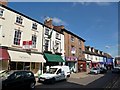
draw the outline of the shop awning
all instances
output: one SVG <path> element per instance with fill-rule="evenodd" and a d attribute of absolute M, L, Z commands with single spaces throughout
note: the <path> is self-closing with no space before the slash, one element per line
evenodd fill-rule
<path fill-rule="evenodd" d="M 10 59 L 9 56 L 8 51 L 6 49 L 0 48 L 0 60 L 9 60 Z"/>
<path fill-rule="evenodd" d="M 46 58 L 48 62 L 65 62 L 60 55 L 51 54 L 45 53 L 44 52 L 45 58 Z"/>
<path fill-rule="evenodd" d="M 16 51 L 8 50 L 9 56 L 10 54 L 11 61 L 16 62 L 46 62 L 46 61 L 43 57 L 43 55 L 39 54 L 31 53 L 31 54 L 24 52 Z"/>

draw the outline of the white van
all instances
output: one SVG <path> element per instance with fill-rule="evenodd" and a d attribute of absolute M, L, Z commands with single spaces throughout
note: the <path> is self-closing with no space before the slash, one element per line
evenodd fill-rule
<path fill-rule="evenodd" d="M 45 73 L 39 76 L 41 77 L 38 77 L 38 82 L 47 83 L 54 83 L 56 81 L 64 80 L 68 78 L 69 76 L 70 78 L 70 73 L 69 66 L 51 66 L 49 70 L 50 71 L 48 71 Z"/>

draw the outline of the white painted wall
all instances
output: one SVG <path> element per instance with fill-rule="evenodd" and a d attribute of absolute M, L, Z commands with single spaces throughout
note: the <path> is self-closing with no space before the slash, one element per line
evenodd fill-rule
<path fill-rule="evenodd" d="M 59 53 L 62 53 L 62 57 L 64 58 L 64 35 L 60 33 L 59 32 L 60 36 L 61 39 L 60 40 L 56 39 L 56 35 L 57 31 L 53 30 L 52 35 L 50 40 L 46 34 L 45 36 L 45 29 L 48 27 L 44 27 L 44 36 L 43 45 L 45 45 L 45 39 L 49 40 L 49 46 L 48 51 L 52 51 L 50 52 L 55 53 L 53 49 L 54 49 L 55 42 L 59 42 L 60 44 L 58 50 Z M 53 29 L 48 29 L 50 30 L 49 33 L 50 34 L 52 30 Z"/>
<path fill-rule="evenodd" d="M 12 11 L 6 9 L 0 6 L 0 8 L 4 9 L 4 18 L 6 19 L 1 19 L 0 17 L 0 25 L 2 25 L 2 35 L 0 36 L 1 40 L 0 39 L 1 46 L 4 46 L 13 47 L 14 43 L 13 45 L 14 37 L 15 28 L 16 29 L 18 29 L 22 31 L 22 33 L 20 45 L 22 48 L 22 45 L 23 41 L 27 40 L 31 40 L 32 39 L 32 35 L 35 34 L 37 37 L 37 42 L 36 46 L 35 50 L 36 49 L 40 52 L 42 52 L 42 36 L 43 28 L 41 24 L 37 23 L 38 27 L 37 25 L 37 31 L 32 30 L 32 23 L 35 22 L 27 18 L 22 16 L 23 18 L 23 26 L 16 25 L 15 22 L 16 24 L 16 16 L 20 14 L 18 14 Z M 4 36 L 4 37 L 1 36 L 5 35 Z"/>

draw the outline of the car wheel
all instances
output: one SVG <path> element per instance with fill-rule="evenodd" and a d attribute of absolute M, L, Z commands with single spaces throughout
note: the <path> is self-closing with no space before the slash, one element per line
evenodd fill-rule
<path fill-rule="evenodd" d="M 51 81 L 52 84 L 56 83 L 55 82 L 55 78 L 52 78 Z"/>
<path fill-rule="evenodd" d="M 30 84 L 30 89 L 34 89 L 35 88 L 35 84 L 36 83 L 32 82 Z"/>

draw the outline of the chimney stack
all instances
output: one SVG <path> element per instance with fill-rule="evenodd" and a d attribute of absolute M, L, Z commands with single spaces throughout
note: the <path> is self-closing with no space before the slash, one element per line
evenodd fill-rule
<path fill-rule="evenodd" d="M 45 25 L 53 29 L 52 18 L 49 18 L 45 20 L 44 23 Z"/>
<path fill-rule="evenodd" d="M 0 4 L 7 6 L 8 2 L 8 0 L 0 0 Z"/>

